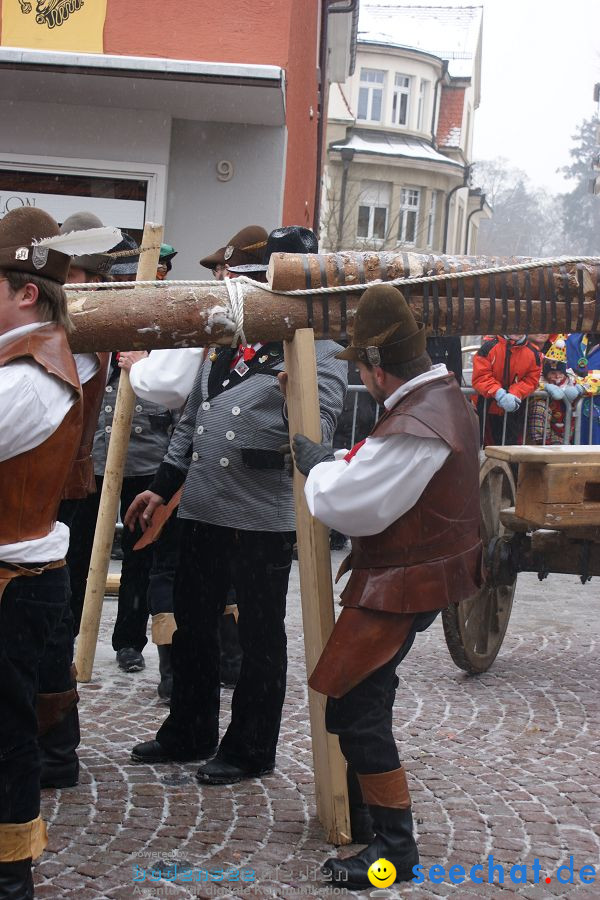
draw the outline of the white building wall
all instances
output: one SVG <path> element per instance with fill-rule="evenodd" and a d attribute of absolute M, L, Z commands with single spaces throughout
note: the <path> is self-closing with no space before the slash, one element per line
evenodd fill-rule
<path fill-rule="evenodd" d="M 211 278 L 210 272 L 198 266 L 198 260 L 226 243 L 231 236 L 246 225 L 258 223 L 270 231 L 281 223 L 286 135 L 284 127 L 245 126 L 173 120 L 165 232 L 168 240 L 179 251 L 175 262 L 177 278 Z M 220 181 L 217 176 L 217 163 L 224 160 L 233 164 L 233 177 L 228 181 Z"/>
<path fill-rule="evenodd" d="M 167 114 L 156 111 L 26 102 L 16 103 L 1 101 L 0 116 L 5 125 L 0 131 L 0 168 L 34 168 L 44 172 L 46 160 L 53 171 L 86 174 L 86 165 L 114 178 L 130 175 L 153 177 L 153 186 L 148 198 L 147 217 L 165 223 L 165 239 L 178 250 L 173 275 L 182 278 L 211 278 L 210 273 L 198 265 L 199 258 L 222 245 L 237 231 L 249 224 L 261 224 L 269 231 L 281 223 L 285 167 L 286 127 L 247 126 L 174 120 Z M 234 174 L 229 181 L 219 181 L 216 165 L 221 161 L 231 162 Z M 87 208 L 83 197 L 80 209 Z"/>

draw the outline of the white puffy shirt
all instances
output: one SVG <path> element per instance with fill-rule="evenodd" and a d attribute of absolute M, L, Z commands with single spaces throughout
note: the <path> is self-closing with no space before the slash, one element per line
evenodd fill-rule
<path fill-rule="evenodd" d="M 184 348 L 168 350 L 154 350 L 146 357 L 133 364 L 130 371 L 130 383 L 135 394 L 142 399 L 173 409 L 177 409 L 184 405 L 192 389 L 203 359 L 204 348 Z"/>
<path fill-rule="evenodd" d="M 418 438 L 407 433 L 382 437 L 369 437 L 348 463 L 343 458 L 319 463 L 310 471 L 305 484 L 305 494 L 310 513 L 328 526 L 344 534 L 355 537 L 379 534 L 414 506 L 434 475 L 442 466 L 450 454 L 450 448 L 441 438 Z M 445 365 L 440 364 L 400 386 L 385 402 L 386 409 L 391 409 L 404 396 L 417 387 L 446 376 L 448 372 Z"/>

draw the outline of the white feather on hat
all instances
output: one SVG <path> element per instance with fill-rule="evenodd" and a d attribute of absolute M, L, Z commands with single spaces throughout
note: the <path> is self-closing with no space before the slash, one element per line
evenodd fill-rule
<path fill-rule="evenodd" d="M 104 252 L 109 250 L 121 241 L 121 232 L 119 228 L 111 226 L 100 227 L 74 231 L 46 238 L 33 242 L 33 246 L 38 246 L 47 249 L 51 249 L 69 256 L 80 256 Z"/>

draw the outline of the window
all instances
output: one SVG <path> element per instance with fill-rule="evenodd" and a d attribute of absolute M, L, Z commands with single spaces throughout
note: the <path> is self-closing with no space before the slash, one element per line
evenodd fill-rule
<path fill-rule="evenodd" d="M 396 73 L 393 97 L 392 118 L 392 123 L 396 125 L 406 125 L 408 120 L 408 106 L 411 78 L 408 76 Z"/>
<path fill-rule="evenodd" d="M 402 189 L 401 194 L 401 202 L 399 216 L 398 241 L 402 243 L 414 244 L 416 240 L 420 193 L 419 189 Z"/>
<path fill-rule="evenodd" d="M 391 192 L 391 184 L 372 181 L 363 181 L 361 187 L 361 192 L 359 200 L 357 234 L 357 238 L 382 240 L 386 239 Z"/>
<path fill-rule="evenodd" d="M 380 122 L 382 113 L 383 91 L 383 87 L 385 76 L 385 71 L 366 68 L 361 68 L 357 120 Z"/>
<path fill-rule="evenodd" d="M 428 217 L 427 236 L 427 246 L 433 247 L 434 239 L 434 234 L 436 214 L 437 204 L 437 192 L 432 190 Z"/>
<path fill-rule="evenodd" d="M 417 122 L 416 126 L 418 131 L 423 130 L 423 124 L 426 111 L 426 106 L 428 98 L 429 82 L 421 78 L 419 91 L 417 113 Z"/>

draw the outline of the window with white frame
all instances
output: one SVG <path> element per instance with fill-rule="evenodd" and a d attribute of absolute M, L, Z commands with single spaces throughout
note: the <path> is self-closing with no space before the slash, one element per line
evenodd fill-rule
<path fill-rule="evenodd" d="M 403 243 L 412 244 L 416 243 L 418 217 L 420 198 L 420 189 L 406 188 L 408 189 L 402 189 L 399 215 L 398 242 Z"/>
<path fill-rule="evenodd" d="M 368 68 L 361 68 L 357 116 L 357 120 L 380 122 L 382 117 L 383 93 L 383 89 L 385 78 L 385 71 Z"/>
<path fill-rule="evenodd" d="M 358 210 L 357 238 L 364 239 L 386 240 L 391 194 L 391 183 L 368 181 L 362 181 Z"/>
<path fill-rule="evenodd" d="M 397 73 L 395 75 L 393 99 L 392 112 L 392 123 L 396 125 L 406 125 L 408 121 L 409 100 L 411 80 L 410 76 Z"/>
<path fill-rule="evenodd" d="M 417 112 L 417 130 L 422 130 L 423 128 L 424 119 L 426 112 L 426 108 L 428 97 L 429 81 L 422 79 L 421 78 L 419 90 Z"/>
<path fill-rule="evenodd" d="M 437 191 L 431 191 L 430 204 L 428 216 L 427 235 L 427 246 L 433 247 L 435 225 L 437 206 Z"/>

